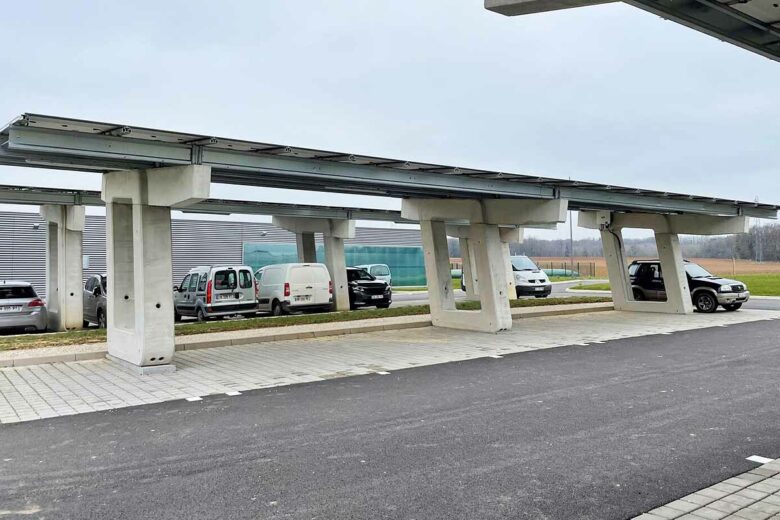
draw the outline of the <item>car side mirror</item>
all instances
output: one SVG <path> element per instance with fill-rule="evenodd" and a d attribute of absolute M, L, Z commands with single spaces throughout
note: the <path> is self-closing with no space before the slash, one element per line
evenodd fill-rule
<path fill-rule="evenodd" d="M 180 292 L 180 290 L 179 286 L 173 286 L 173 291 L 176 292 Z"/>
<path fill-rule="evenodd" d="M 100 294 L 100 289 L 99 287 L 95 287 L 93 290 L 93 295 L 95 296 L 99 296 Z"/>

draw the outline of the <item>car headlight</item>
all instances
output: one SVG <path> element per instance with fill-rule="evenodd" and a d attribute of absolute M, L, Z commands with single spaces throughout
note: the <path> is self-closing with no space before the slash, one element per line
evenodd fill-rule
<path fill-rule="evenodd" d="M 719 287 L 719 292 L 732 292 L 733 290 L 732 286 L 730 285 L 723 285 Z"/>

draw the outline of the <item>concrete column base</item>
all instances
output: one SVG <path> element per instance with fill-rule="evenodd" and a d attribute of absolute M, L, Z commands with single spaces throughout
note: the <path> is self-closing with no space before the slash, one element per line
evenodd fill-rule
<path fill-rule="evenodd" d="M 133 374 L 145 376 L 148 375 L 169 374 L 176 372 L 176 366 L 172 364 L 144 366 L 139 366 L 107 353 L 106 358 L 124 370 Z"/>

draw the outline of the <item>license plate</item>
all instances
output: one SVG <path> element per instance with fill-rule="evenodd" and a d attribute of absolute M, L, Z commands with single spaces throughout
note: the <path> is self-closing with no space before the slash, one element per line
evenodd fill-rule
<path fill-rule="evenodd" d="M 220 300 L 231 300 L 236 299 L 236 296 L 232 294 L 220 294 L 217 299 Z"/>
<path fill-rule="evenodd" d="M 310 301 L 311 297 L 310 295 L 299 295 L 301 296 L 296 296 L 294 297 L 294 301 L 299 302 L 303 302 Z"/>
<path fill-rule="evenodd" d="M 0 312 L 18 312 L 22 310 L 22 306 L 0 306 Z"/>
<path fill-rule="evenodd" d="M 385 297 L 382 295 L 372 295 L 371 298 L 375 300 L 382 299 Z"/>
<path fill-rule="evenodd" d="M 542 287 L 535 287 L 534 290 L 537 291 L 542 291 L 545 289 Z"/>

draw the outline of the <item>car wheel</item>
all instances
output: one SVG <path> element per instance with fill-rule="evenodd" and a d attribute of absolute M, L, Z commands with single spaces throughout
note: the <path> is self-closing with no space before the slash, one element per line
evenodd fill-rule
<path fill-rule="evenodd" d="M 198 308 L 196 316 L 197 321 L 199 322 L 203 322 L 207 319 L 205 314 L 202 308 Z"/>
<path fill-rule="evenodd" d="M 708 292 L 699 292 L 695 297 L 695 305 L 696 309 L 700 312 L 707 313 L 712 313 L 716 311 L 718 306 L 717 300 L 713 295 Z"/>
<path fill-rule="evenodd" d="M 178 323 L 179 322 L 181 322 L 182 318 L 182 317 L 174 308 L 174 321 Z"/>
<path fill-rule="evenodd" d="M 634 288 L 632 292 L 633 292 L 633 297 L 634 301 L 641 301 L 645 299 L 644 294 L 641 290 Z"/>
<path fill-rule="evenodd" d="M 98 312 L 98 317 L 97 315 L 98 323 L 98 328 L 104 329 L 107 327 L 106 316 L 105 318 L 105 313 L 101 311 L 102 312 Z"/>
<path fill-rule="evenodd" d="M 742 303 L 734 303 L 736 304 L 731 304 L 723 305 L 724 309 L 728 311 L 735 311 L 741 308 L 742 307 Z"/>
<path fill-rule="evenodd" d="M 90 323 L 89 321 L 85 320 L 84 319 L 82 324 L 83 328 L 88 328 Z"/>
<path fill-rule="evenodd" d="M 272 310 L 271 314 L 274 316 L 281 316 L 283 312 L 280 304 L 278 301 L 274 301 L 272 305 Z"/>

